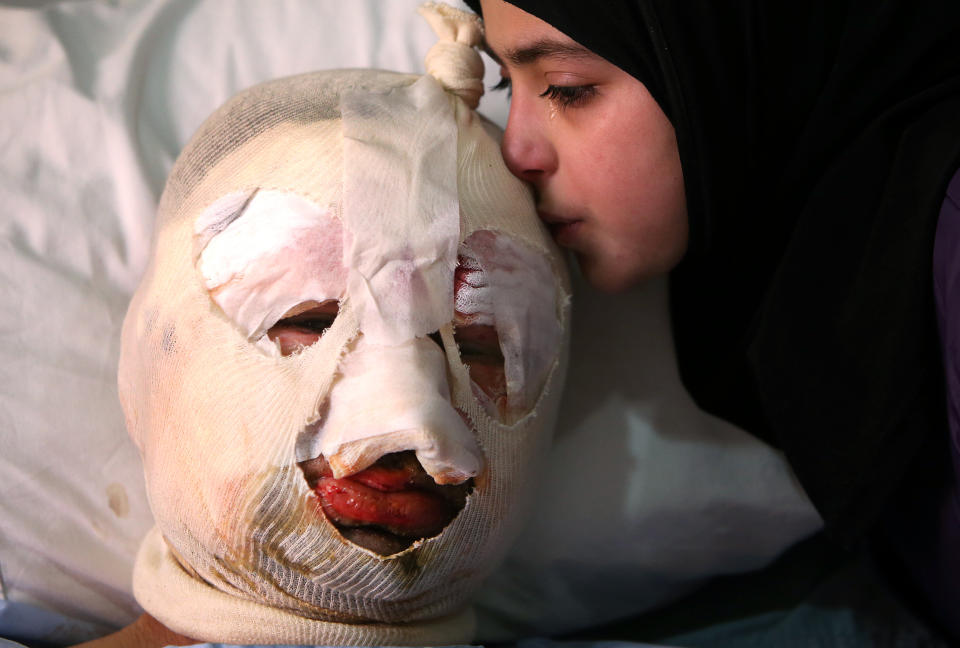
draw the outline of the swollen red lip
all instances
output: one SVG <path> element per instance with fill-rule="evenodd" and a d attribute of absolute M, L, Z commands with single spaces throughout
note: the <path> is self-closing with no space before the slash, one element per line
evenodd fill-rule
<path fill-rule="evenodd" d="M 376 525 L 399 536 L 417 538 L 437 535 L 453 517 L 450 505 L 441 497 L 424 491 L 410 490 L 387 492 L 376 490 L 350 479 L 321 478 L 315 489 L 322 507 L 329 518 L 337 523 L 349 526 Z"/>
<path fill-rule="evenodd" d="M 381 464 L 375 464 L 366 469 L 347 478 L 364 486 L 385 492 L 398 491 L 417 484 L 418 470 L 419 464 L 413 465 L 407 462 L 397 466 L 385 466 Z"/>
<path fill-rule="evenodd" d="M 463 507 L 467 493 L 472 489 L 472 482 L 451 486 L 440 486 L 423 470 L 412 451 L 388 454 L 365 470 L 341 479 L 334 478 L 330 466 L 322 456 L 299 464 L 324 514 L 349 541 L 385 555 L 401 551 L 418 539 L 438 534 Z"/>

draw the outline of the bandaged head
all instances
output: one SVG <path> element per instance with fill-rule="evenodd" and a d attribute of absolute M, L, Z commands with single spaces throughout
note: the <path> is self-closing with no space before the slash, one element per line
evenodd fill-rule
<path fill-rule="evenodd" d="M 156 527 L 142 544 L 134 575 L 134 591 L 143 607 L 169 627 L 196 639 L 231 643 L 426 644 L 466 642 L 472 634 L 468 598 L 506 549 L 549 436 L 561 387 L 569 294 L 561 260 L 535 216 L 531 195 L 502 162 L 494 128 L 476 114 L 479 26 L 470 15 L 434 6 L 428 15 L 444 42 L 431 56 L 426 77 L 358 70 L 314 73 L 259 85 L 233 98 L 203 125 L 177 161 L 161 200 L 150 263 L 124 323 L 118 386 L 130 433 L 140 449 Z"/>

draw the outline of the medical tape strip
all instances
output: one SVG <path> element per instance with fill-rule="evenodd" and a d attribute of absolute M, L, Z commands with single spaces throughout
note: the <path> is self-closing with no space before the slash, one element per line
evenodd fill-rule
<path fill-rule="evenodd" d="M 347 92 L 341 98 L 344 140 L 344 184 L 342 218 L 345 229 L 344 266 L 350 268 L 347 289 L 364 335 L 377 344 L 398 344 L 414 337 L 431 334 L 453 318 L 453 275 L 456 265 L 460 226 L 457 180 L 457 129 L 450 97 L 435 80 L 427 75 L 411 85 L 387 93 Z"/>
<path fill-rule="evenodd" d="M 342 225 L 327 210 L 308 199 L 292 193 L 276 191 L 234 192 L 217 201 L 201 214 L 195 225 L 195 233 L 203 247 L 198 260 L 198 266 L 213 299 L 251 341 L 256 341 L 291 308 L 308 301 L 321 302 L 342 297 L 346 281 L 346 269 L 341 266 Z"/>
<path fill-rule="evenodd" d="M 391 346 L 372 345 L 362 337 L 354 349 L 345 357 L 340 367 L 341 376 L 330 391 L 330 415 L 323 423 L 317 439 L 319 446 L 312 454 L 322 454 L 327 458 L 336 477 L 345 476 L 370 465 L 385 454 L 413 449 L 425 471 L 439 483 L 458 483 L 479 473 L 483 457 L 474 435 L 450 403 L 444 352 L 431 340 L 422 338 Z"/>

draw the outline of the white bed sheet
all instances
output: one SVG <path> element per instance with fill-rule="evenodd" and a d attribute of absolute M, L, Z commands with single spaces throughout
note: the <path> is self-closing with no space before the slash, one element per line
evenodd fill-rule
<path fill-rule="evenodd" d="M 120 327 L 127 302 L 146 263 L 155 206 L 172 162 L 200 121 L 237 90 L 267 79 L 323 68 L 370 67 L 419 72 L 434 35 L 415 11 L 418 0 L 79 0 L 0 6 L 0 382 L 0 594 L 9 601 L 34 604 L 83 622 L 54 640 L 76 640 L 129 622 L 140 611 L 130 594 L 131 565 L 138 542 L 151 523 L 136 450 L 126 435 L 114 385 Z M 624 298 L 605 298 L 577 289 L 571 372 L 555 448 L 534 515 L 505 566 L 494 575 L 478 600 L 483 639 L 554 633 L 579 628 L 645 610 L 676 597 L 712 575 L 760 567 L 821 523 L 779 454 L 740 431 L 698 412 L 679 384 L 671 348 L 664 282 L 655 282 Z M 479 109 L 503 126 L 507 98 L 487 93 Z M 487 58 L 487 86 L 499 77 Z"/>

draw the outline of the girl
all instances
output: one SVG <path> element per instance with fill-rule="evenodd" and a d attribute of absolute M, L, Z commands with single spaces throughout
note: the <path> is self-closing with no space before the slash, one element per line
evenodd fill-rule
<path fill-rule="evenodd" d="M 960 253 L 960 49 L 960 5 L 953 1 L 912 3 L 815 2 L 779 4 L 612 0 L 599 7 L 580 2 L 480 0 L 488 45 L 513 96 L 501 150 L 512 172 L 535 186 L 540 214 L 560 244 L 574 251 L 588 280 L 600 289 L 619 291 L 655 274 L 670 273 L 672 318 L 678 362 L 685 385 L 700 407 L 780 447 L 823 517 L 827 533 L 848 548 L 872 538 L 895 554 L 897 563 L 948 630 L 960 639 L 960 480 L 960 349 Z"/>

